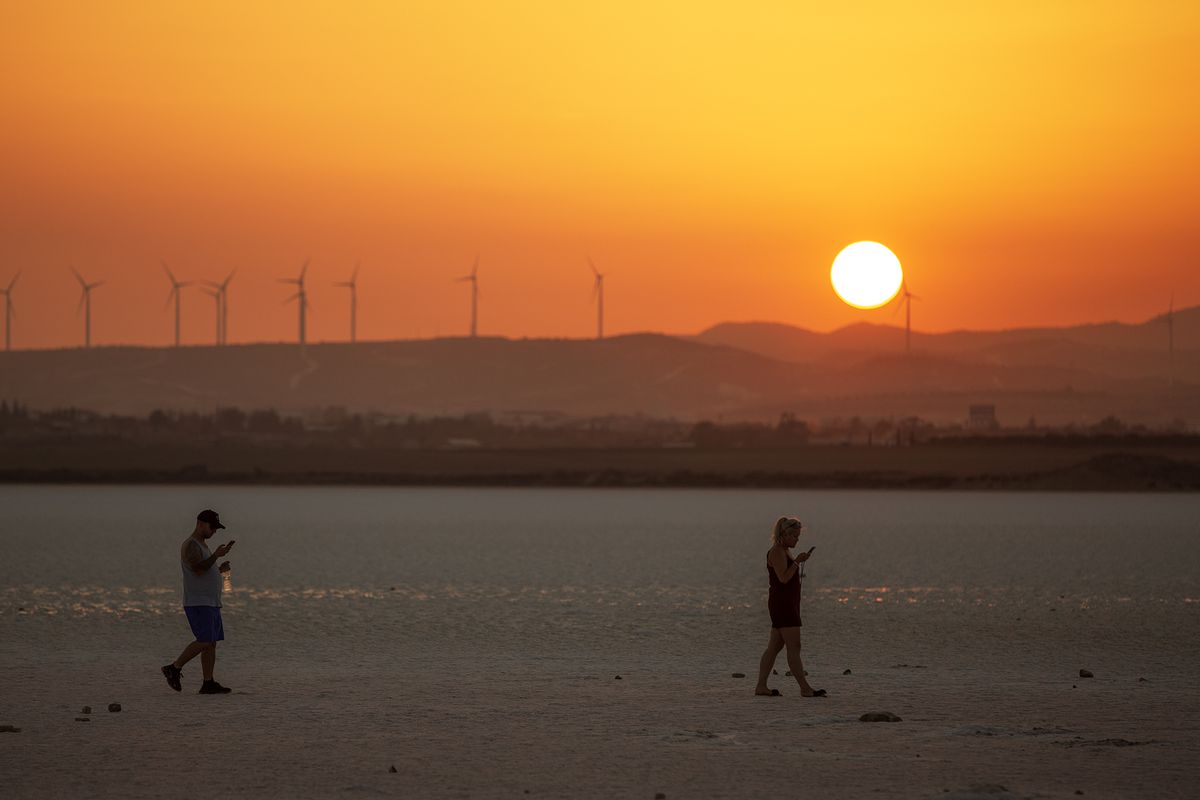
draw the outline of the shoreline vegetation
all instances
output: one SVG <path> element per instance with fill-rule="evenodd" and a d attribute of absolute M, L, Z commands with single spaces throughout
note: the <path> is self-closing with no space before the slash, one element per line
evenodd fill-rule
<path fill-rule="evenodd" d="M 814 445 L 783 449 L 691 450 L 658 448 L 499 450 L 361 450 L 315 446 L 258 448 L 211 445 L 206 447 L 97 445 L 93 443 L 21 448 L 0 447 L 0 483 L 326 485 L 400 486 L 842 489 L 1108 491 L 1200 491 L 1200 444 L 1119 448 L 1102 445 L 973 445 L 935 443 L 902 448 L 876 448 Z"/>
<path fill-rule="evenodd" d="M 1152 429 L 1110 417 L 1090 426 L 1002 428 L 989 418 L 976 429 L 936 425 L 918 418 L 833 418 L 814 424 L 785 413 L 775 422 L 694 422 L 638 416 L 587 418 L 539 415 L 514 421 L 485 413 L 437 417 L 359 415 L 334 408 L 306 418 L 264 410 L 219 409 L 210 414 L 156 411 L 146 417 L 107 415 L 76 409 L 38 411 L 0 401 L 0 483 L 183 484 L 689 488 L 1178 491 L 1200 491 L 1200 437 L 1181 424 L 1173 429 Z"/>

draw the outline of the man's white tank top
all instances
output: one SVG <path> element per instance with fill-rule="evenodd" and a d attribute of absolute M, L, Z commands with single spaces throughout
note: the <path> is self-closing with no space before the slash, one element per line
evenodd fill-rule
<path fill-rule="evenodd" d="M 221 607 L 223 580 L 216 564 L 203 574 L 197 576 L 186 561 L 181 558 L 181 563 L 183 578 L 183 606 L 200 606 Z M 205 560 L 211 556 L 211 551 L 204 542 L 198 542 Z"/>

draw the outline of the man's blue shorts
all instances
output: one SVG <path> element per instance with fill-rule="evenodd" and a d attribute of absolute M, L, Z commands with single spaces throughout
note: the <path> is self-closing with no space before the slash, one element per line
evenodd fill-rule
<path fill-rule="evenodd" d="M 224 639 L 221 611 L 220 607 L 204 606 L 185 606 L 184 610 L 196 641 L 201 642 L 216 642 Z"/>

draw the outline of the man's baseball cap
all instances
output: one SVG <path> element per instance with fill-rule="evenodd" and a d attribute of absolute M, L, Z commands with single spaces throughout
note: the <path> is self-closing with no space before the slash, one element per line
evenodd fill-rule
<path fill-rule="evenodd" d="M 197 517 L 197 521 L 208 523 L 213 530 L 226 528 L 220 521 L 218 513 L 211 509 L 207 509 L 200 512 Z"/>

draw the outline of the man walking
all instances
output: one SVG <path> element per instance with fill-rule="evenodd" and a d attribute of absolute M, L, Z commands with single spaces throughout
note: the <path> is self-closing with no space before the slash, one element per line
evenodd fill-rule
<path fill-rule="evenodd" d="M 216 657 L 216 643 L 224 639 L 221 615 L 222 573 L 230 571 L 229 561 L 222 562 L 218 569 L 212 569 L 216 561 L 226 555 L 234 544 L 233 539 L 210 552 L 206 542 L 219 529 L 225 528 L 215 511 L 207 509 L 198 514 L 195 530 L 181 545 L 180 554 L 183 579 L 183 604 L 185 613 L 195 638 L 173 663 L 162 667 L 162 672 L 171 688 L 181 692 L 182 667 L 196 655 L 200 655 L 204 679 L 199 694 L 222 694 L 232 691 L 214 680 L 213 673 Z"/>

